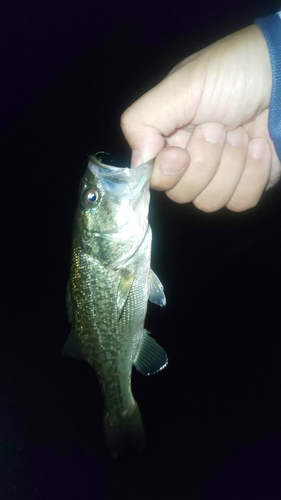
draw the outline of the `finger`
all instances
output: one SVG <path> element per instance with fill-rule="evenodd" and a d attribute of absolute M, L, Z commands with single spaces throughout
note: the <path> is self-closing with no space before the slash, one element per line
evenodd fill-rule
<path fill-rule="evenodd" d="M 239 212 L 254 207 L 258 202 L 264 190 L 269 178 L 271 158 L 271 151 L 267 142 L 263 139 L 253 139 L 249 144 L 245 167 L 242 175 L 235 191 L 228 204 L 226 205 L 228 209 Z"/>
<path fill-rule="evenodd" d="M 213 212 L 223 207 L 228 203 L 235 191 L 243 172 L 245 165 L 249 140 L 246 131 L 241 127 L 236 129 L 226 133 L 226 142 L 225 142 L 219 167 L 213 178 L 203 191 L 197 196 L 193 202 L 196 207 L 206 212 Z"/>
<path fill-rule="evenodd" d="M 157 190 L 162 190 L 166 191 L 174 187 L 179 181 L 188 167 L 190 161 L 190 157 L 187 151 L 180 147 L 171 146 L 165 148 L 160 151 L 155 160 L 154 168 L 153 173 L 151 179 L 151 187 Z"/>
<path fill-rule="evenodd" d="M 169 198 L 179 203 L 185 203 L 194 200 L 210 182 L 214 176 L 219 166 L 221 158 L 225 137 L 225 129 L 223 125 L 219 123 L 206 123 L 195 128 L 186 148 L 190 156 L 190 163 L 186 171 L 180 181 L 170 190 L 166 193 Z"/>

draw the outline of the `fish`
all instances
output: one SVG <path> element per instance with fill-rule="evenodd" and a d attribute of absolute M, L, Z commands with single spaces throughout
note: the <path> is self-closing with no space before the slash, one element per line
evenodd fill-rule
<path fill-rule="evenodd" d="M 71 268 L 66 297 L 68 315 L 72 328 L 62 352 L 66 356 L 73 357 L 86 362 L 94 369 L 97 374 L 103 396 L 104 408 L 104 427 L 107 446 L 111 456 L 116 458 L 126 445 L 142 451 L 145 443 L 145 436 L 140 411 L 132 393 L 131 382 L 132 367 L 145 376 L 155 374 L 167 366 L 168 358 L 166 353 L 151 336 L 144 326 L 148 300 L 163 307 L 166 303 L 163 285 L 150 267 L 152 234 L 148 219 L 150 195 L 149 183 L 153 167 L 153 160 L 136 168 L 117 167 L 103 163 L 97 155 L 89 157 L 87 169 L 80 183 L 79 193 L 74 220 L 71 259 Z"/>

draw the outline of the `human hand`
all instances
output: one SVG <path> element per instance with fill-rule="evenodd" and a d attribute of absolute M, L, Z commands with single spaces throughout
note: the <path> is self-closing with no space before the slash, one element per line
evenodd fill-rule
<path fill-rule="evenodd" d="M 190 56 L 175 67 L 166 78 L 139 99 L 124 112 L 121 118 L 121 124 L 124 135 L 132 149 L 132 168 L 155 157 L 155 166 L 150 185 L 156 189 L 166 191 L 167 196 L 178 203 L 193 202 L 196 207 L 207 212 L 213 212 L 224 206 L 234 211 L 243 211 L 256 205 L 266 187 L 271 187 L 277 183 L 280 177 L 280 163 L 269 135 L 268 126 L 268 111 L 271 93 L 272 79 L 271 66 L 267 44 L 258 26 L 252 25 L 229 36 Z"/>

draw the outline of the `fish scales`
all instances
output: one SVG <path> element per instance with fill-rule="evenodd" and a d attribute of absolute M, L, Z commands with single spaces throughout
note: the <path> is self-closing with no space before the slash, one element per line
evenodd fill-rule
<path fill-rule="evenodd" d="M 160 305 L 166 304 L 162 285 L 150 268 L 151 232 L 147 218 L 149 199 L 149 182 L 152 166 L 148 164 L 133 170 L 108 166 L 100 162 L 96 157 L 92 157 L 80 186 L 79 199 L 75 215 L 70 278 L 67 293 L 67 303 L 69 319 L 72 324 L 72 330 L 63 350 L 64 355 L 76 357 L 89 363 L 97 373 L 103 394 L 105 410 L 104 415 L 104 423 L 108 447 L 112 456 L 116 456 L 127 443 L 140 450 L 144 444 L 144 434 L 139 410 L 131 390 L 131 373 L 133 364 L 143 374 L 155 373 L 167 365 L 167 357 L 165 351 L 149 336 L 144 327 L 148 298 Z"/>

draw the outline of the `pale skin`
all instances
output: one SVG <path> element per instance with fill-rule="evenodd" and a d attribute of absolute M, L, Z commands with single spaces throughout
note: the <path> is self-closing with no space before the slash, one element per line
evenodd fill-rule
<path fill-rule="evenodd" d="M 164 191 L 171 200 L 180 203 L 193 202 L 196 207 L 206 212 L 213 212 L 225 206 L 232 211 L 243 211 L 253 207 L 257 204 L 264 190 L 276 184 L 280 178 L 281 165 L 268 132 L 268 115 L 272 84 L 272 72 L 268 49 L 261 31 L 257 26 L 252 25 L 231 35 L 188 57 L 180 63 L 157 85 L 130 106 L 121 116 L 121 128 L 132 150 L 132 168 L 155 157 L 155 165 L 150 185 L 155 189 Z"/>

